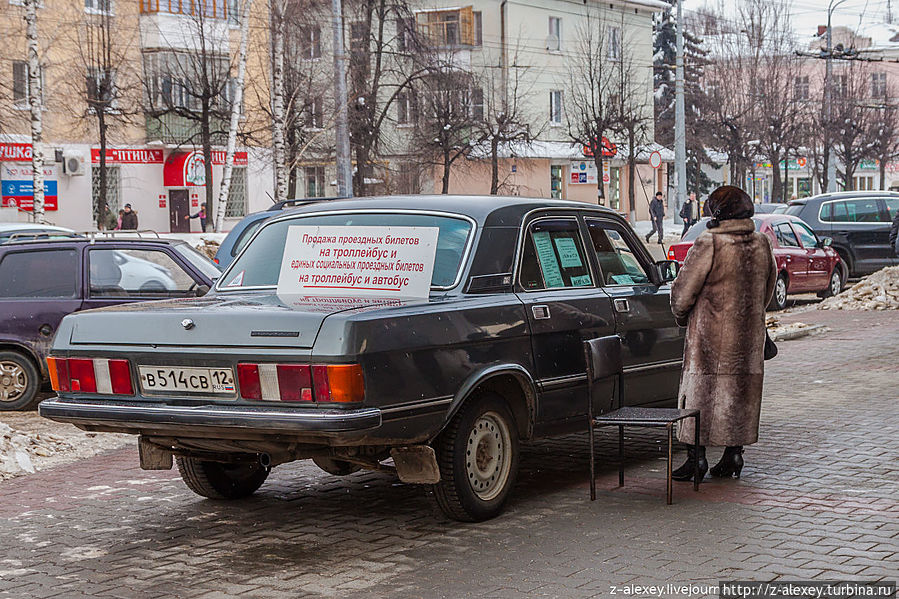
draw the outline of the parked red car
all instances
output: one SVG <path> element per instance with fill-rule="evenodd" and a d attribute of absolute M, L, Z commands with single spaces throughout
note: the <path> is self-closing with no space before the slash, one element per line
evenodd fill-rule
<path fill-rule="evenodd" d="M 841 292 L 848 277 L 847 268 L 838 255 L 830 246 L 831 238 L 818 238 L 809 226 L 797 217 L 784 214 L 759 214 L 753 217 L 757 231 L 767 235 L 772 242 L 779 276 L 775 288 L 774 295 L 768 308 L 772 310 L 779 310 L 785 307 L 788 294 L 816 292 L 821 297 L 827 297 Z M 706 228 L 707 218 L 703 218 L 690 229 L 680 243 L 670 245 L 667 258 L 683 264 L 692 243 Z"/>

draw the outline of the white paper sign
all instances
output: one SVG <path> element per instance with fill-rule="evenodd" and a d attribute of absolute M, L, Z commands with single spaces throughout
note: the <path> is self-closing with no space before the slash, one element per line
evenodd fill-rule
<path fill-rule="evenodd" d="M 278 282 L 277 294 L 395 298 L 428 298 L 436 252 L 439 229 L 434 227 L 322 226 L 289 226 Z"/>

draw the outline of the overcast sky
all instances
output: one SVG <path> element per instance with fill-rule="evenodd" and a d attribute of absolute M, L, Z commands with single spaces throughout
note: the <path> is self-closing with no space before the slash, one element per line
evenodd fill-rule
<path fill-rule="evenodd" d="M 899 0 L 845 0 L 833 12 L 832 22 L 833 26 L 844 25 L 855 29 L 862 23 L 886 23 L 887 5 L 891 4 L 894 25 L 899 23 Z M 798 37 L 811 36 L 816 30 L 818 25 L 826 25 L 826 10 L 830 0 L 787 0 L 789 11 L 793 18 L 793 26 Z M 719 7 L 719 0 L 684 0 L 684 10 L 696 9 L 705 6 Z M 740 0 L 722 2 L 729 17 L 734 17 L 737 11 L 734 7 Z"/>

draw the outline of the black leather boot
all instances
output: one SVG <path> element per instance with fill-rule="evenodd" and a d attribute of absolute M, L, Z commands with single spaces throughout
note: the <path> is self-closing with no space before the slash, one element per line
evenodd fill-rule
<path fill-rule="evenodd" d="M 742 456 L 743 450 L 743 446 L 727 446 L 720 460 L 711 470 L 711 476 L 720 478 L 725 477 L 731 477 L 739 479 L 744 463 Z"/>
<path fill-rule="evenodd" d="M 688 446 L 688 456 L 686 461 L 683 465 L 672 472 L 672 479 L 679 481 L 692 481 L 694 476 L 694 450 L 693 446 Z M 699 446 L 698 463 L 700 482 L 703 478 L 708 470 L 708 463 L 706 458 L 704 446 Z"/>

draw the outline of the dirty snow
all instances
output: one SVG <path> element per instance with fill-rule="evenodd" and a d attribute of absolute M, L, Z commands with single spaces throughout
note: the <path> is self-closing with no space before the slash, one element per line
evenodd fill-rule
<path fill-rule="evenodd" d="M 773 315 L 766 316 L 766 325 L 769 334 L 773 341 L 783 340 L 787 337 L 793 338 L 824 332 L 829 329 L 816 325 L 809 324 L 801 322 L 781 323 L 779 316 Z M 795 337 L 792 334 L 809 329 L 808 333 L 804 333 Z"/>
<path fill-rule="evenodd" d="M 820 303 L 817 309 L 826 310 L 899 310 L 899 265 L 882 269 L 864 278 L 854 285 L 838 295 L 827 299 Z"/>
<path fill-rule="evenodd" d="M 34 412 L 0 412 L 0 480 L 31 473 L 61 464 L 92 456 L 107 450 L 121 448 L 132 442 L 134 438 L 129 435 L 84 432 L 71 425 L 52 422 L 42 418 Z"/>

